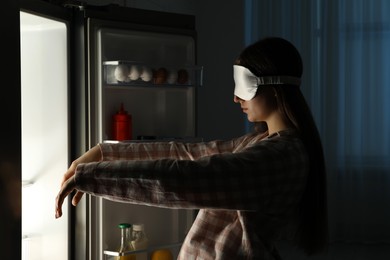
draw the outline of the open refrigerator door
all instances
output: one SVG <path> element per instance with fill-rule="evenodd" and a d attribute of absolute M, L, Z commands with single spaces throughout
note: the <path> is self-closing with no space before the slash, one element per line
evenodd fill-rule
<path fill-rule="evenodd" d="M 69 111 L 68 100 L 69 96 L 68 81 L 68 34 L 66 22 L 20 11 L 21 65 L 22 137 L 22 240 L 22 260 L 54 259 L 63 260 L 68 259 L 68 239 L 67 235 L 69 214 L 65 206 L 63 218 L 56 220 L 53 215 L 53 199 L 59 187 L 59 179 L 62 173 L 66 171 L 69 164 Z"/>

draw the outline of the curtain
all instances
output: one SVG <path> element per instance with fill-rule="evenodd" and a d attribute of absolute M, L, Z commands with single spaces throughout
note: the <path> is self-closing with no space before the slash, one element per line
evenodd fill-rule
<path fill-rule="evenodd" d="M 303 58 L 304 68 L 302 90 L 311 108 L 321 135 L 325 153 L 328 177 L 328 198 L 330 233 L 331 241 L 370 243 L 390 243 L 390 81 L 390 14 L 390 1 L 382 0 L 246 0 L 246 40 L 248 44 L 260 38 L 268 36 L 278 36 L 288 39 L 297 46 Z"/>

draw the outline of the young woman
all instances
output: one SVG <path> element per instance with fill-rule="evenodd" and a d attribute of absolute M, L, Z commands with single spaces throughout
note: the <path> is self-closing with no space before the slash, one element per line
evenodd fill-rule
<path fill-rule="evenodd" d="M 65 197 L 73 191 L 77 191 L 71 202 L 76 206 L 84 192 L 117 201 L 163 207 L 200 209 L 181 249 L 178 259 L 281 259 L 273 242 L 283 238 L 291 239 L 308 254 L 318 253 L 327 247 L 327 224 L 325 168 L 321 141 L 311 113 L 299 88 L 302 71 L 302 62 L 299 53 L 291 43 L 281 38 L 265 38 L 244 49 L 233 66 L 235 83 L 234 102 L 238 103 L 250 122 L 258 123 L 257 131 L 228 141 L 215 141 L 204 143 L 184 143 L 174 142 L 99 144 L 74 161 L 63 177 L 61 189 L 56 199 L 56 217 L 62 216 L 61 207 Z"/>

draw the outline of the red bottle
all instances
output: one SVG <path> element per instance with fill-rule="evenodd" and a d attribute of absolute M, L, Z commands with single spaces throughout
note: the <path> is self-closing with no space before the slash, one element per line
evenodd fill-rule
<path fill-rule="evenodd" d="M 120 109 L 113 117 L 113 123 L 112 127 L 113 139 L 116 140 L 122 141 L 123 140 L 128 140 L 132 139 L 132 117 L 124 109 L 123 102 L 120 107 Z"/>

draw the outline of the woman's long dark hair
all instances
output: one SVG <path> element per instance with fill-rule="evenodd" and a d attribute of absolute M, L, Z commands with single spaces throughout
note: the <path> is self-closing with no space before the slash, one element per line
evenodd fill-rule
<path fill-rule="evenodd" d="M 327 249 L 328 241 L 327 205 L 326 194 L 326 175 L 323 149 L 319 133 L 314 120 L 310 109 L 298 86 L 288 85 L 275 85 L 271 86 L 260 86 L 258 92 L 269 96 L 276 97 L 275 104 L 290 125 L 297 129 L 306 148 L 310 161 L 310 171 L 308 177 L 306 188 L 303 195 L 300 206 L 300 221 L 295 241 L 298 247 L 302 249 L 309 255 L 319 253 Z M 281 75 L 298 77 L 302 76 L 303 68 L 301 56 L 295 47 L 289 42 L 281 38 L 272 37 L 263 39 L 245 48 L 239 56 L 236 63 L 247 68 L 257 76 L 272 76 Z"/>

